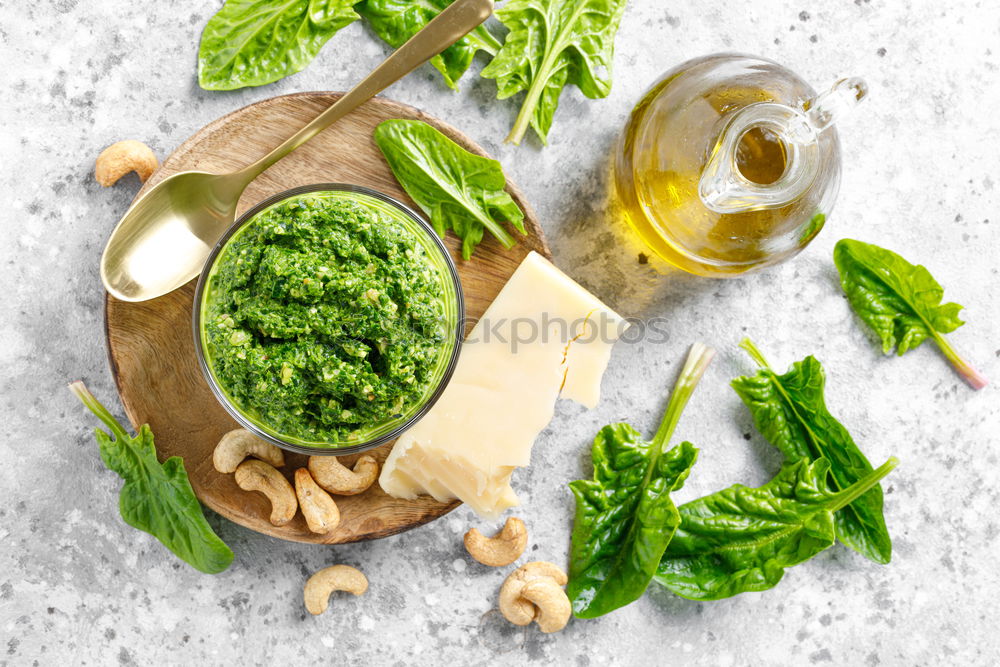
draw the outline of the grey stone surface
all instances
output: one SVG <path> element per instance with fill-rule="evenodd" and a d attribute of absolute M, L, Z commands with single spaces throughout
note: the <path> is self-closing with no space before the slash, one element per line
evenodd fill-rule
<path fill-rule="evenodd" d="M 892 564 L 877 567 L 839 545 L 791 571 L 776 590 L 713 603 L 688 602 L 654 588 L 632 606 L 597 621 L 574 621 L 556 636 L 511 630 L 490 611 L 506 570 L 486 569 L 465 557 L 460 535 L 478 521 L 464 508 L 430 525 L 377 542 L 330 548 L 278 542 L 211 515 L 209 519 L 238 555 L 232 569 L 215 577 L 199 575 L 170 556 L 155 540 L 122 524 L 115 505 L 120 482 L 99 460 L 89 418 L 64 387 L 79 376 L 119 412 L 105 355 L 98 259 L 104 242 L 138 186 L 134 178 L 105 191 L 92 180 L 93 159 L 104 146 L 122 138 L 142 138 L 163 157 L 202 125 L 239 106 L 287 91 L 346 88 L 388 53 L 359 23 L 336 36 L 307 71 L 270 86 L 228 93 L 202 92 L 194 80 L 198 36 L 220 1 L 0 0 L 0 189 L 4 194 L 0 274 L 0 402 L 3 412 L 0 484 L 0 665 L 290 663 L 417 664 L 705 664 L 988 664 L 997 662 L 996 601 L 1000 595 L 997 388 L 971 392 L 929 345 L 899 359 L 882 357 L 840 296 L 830 256 L 834 241 L 846 235 L 884 244 L 930 267 L 953 299 L 966 305 L 968 324 L 950 337 L 993 380 L 1000 380 L 997 153 L 1000 142 L 1000 5 L 986 0 L 671 2 L 632 0 L 618 40 L 615 84 L 609 99 L 589 102 L 572 88 L 564 95 L 548 148 L 502 144 L 517 105 L 494 100 L 494 83 L 470 74 L 456 95 L 426 67 L 388 93 L 452 122 L 494 152 L 536 207 L 561 268 L 629 317 L 666 317 L 669 342 L 617 346 L 596 411 L 563 402 L 537 443 L 534 465 L 514 476 L 532 538 L 528 557 L 566 562 L 573 505 L 565 483 L 589 473 L 588 443 L 599 426 L 618 419 L 652 430 L 687 344 L 702 339 L 721 350 L 677 432 L 703 449 L 682 501 L 735 482 L 762 483 L 779 463 L 726 383 L 751 367 L 735 343 L 750 334 L 780 366 L 813 352 L 827 365 L 830 405 L 875 462 L 897 454 L 903 463 L 886 483 L 886 514 L 896 547 Z M 719 283 L 642 267 L 606 206 L 608 151 L 631 106 L 658 74 L 687 58 L 721 50 L 752 52 L 782 61 L 819 87 L 843 75 L 863 75 L 872 85 L 871 101 L 842 126 L 845 166 L 840 200 L 826 231 L 796 260 L 761 274 Z M 307 617 L 300 589 L 309 572 L 336 562 L 360 566 L 372 580 L 368 596 L 335 600 L 324 617 Z"/>

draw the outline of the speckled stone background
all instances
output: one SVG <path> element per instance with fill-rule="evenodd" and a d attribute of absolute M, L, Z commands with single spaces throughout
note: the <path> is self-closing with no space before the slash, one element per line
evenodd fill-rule
<path fill-rule="evenodd" d="M 883 358 L 851 313 L 836 284 L 830 250 L 843 235 L 881 243 L 929 266 L 951 298 L 966 305 L 967 325 L 950 337 L 987 375 L 1000 383 L 998 152 L 1000 145 L 1000 5 L 990 0 L 703 1 L 632 0 L 618 38 L 614 88 L 607 100 L 587 101 L 574 89 L 564 94 L 548 147 L 503 145 L 516 104 L 494 100 L 494 83 L 478 78 L 481 61 L 454 94 L 426 67 L 388 93 L 451 121 L 496 154 L 535 204 L 561 268 L 627 316 L 667 318 L 668 342 L 619 345 L 604 380 L 602 404 L 590 413 L 566 401 L 536 444 L 534 464 L 514 477 L 532 539 L 526 558 L 566 561 L 572 508 L 566 482 L 589 473 L 589 441 L 599 426 L 620 419 L 652 431 L 687 344 L 700 338 L 721 350 L 680 424 L 678 435 L 703 449 L 682 501 L 732 483 L 761 484 L 778 468 L 778 457 L 758 435 L 727 381 L 751 367 L 735 343 L 749 334 L 780 367 L 813 352 L 829 373 L 828 403 L 875 462 L 895 453 L 903 463 L 886 483 L 886 517 L 896 545 L 892 564 L 877 567 L 839 545 L 791 571 L 776 590 L 713 603 L 688 602 L 653 587 L 639 602 L 600 620 L 574 622 L 556 636 L 510 629 L 491 610 L 506 570 L 481 567 L 465 555 L 460 537 L 471 524 L 486 527 L 464 508 L 430 525 L 381 541 L 331 548 L 278 542 L 211 515 L 210 521 L 238 555 L 230 570 L 216 577 L 197 574 L 147 536 L 124 525 L 115 507 L 120 480 L 101 465 L 91 431 L 95 423 L 64 387 L 81 377 L 120 414 L 105 355 L 98 259 L 105 240 L 139 185 L 133 176 L 110 190 L 96 186 L 92 161 L 103 147 L 124 137 L 145 140 L 162 157 L 212 119 L 258 99 L 293 91 L 347 88 L 388 53 L 360 22 L 338 33 L 308 70 L 271 86 L 229 93 L 200 91 L 194 78 L 198 37 L 220 0 L 125 2 L 105 0 L 0 0 L 0 223 L 0 387 L 3 413 L 0 476 L 0 665 L 257 663 L 675 665 L 810 664 L 883 665 L 996 664 L 1000 482 L 997 388 L 972 392 L 929 345 L 901 358 Z M 783 62 L 820 87 L 845 74 L 866 77 L 872 99 L 841 127 L 845 166 L 840 201 L 826 230 L 798 259 L 759 275 L 723 282 L 659 274 L 639 264 L 606 202 L 608 152 L 632 105 L 657 75 L 687 58 L 722 50 L 754 52 Z M 303 610 L 300 588 L 309 573 L 333 562 L 357 565 L 370 576 L 370 593 L 360 599 L 334 599 L 329 613 L 314 619 Z"/>

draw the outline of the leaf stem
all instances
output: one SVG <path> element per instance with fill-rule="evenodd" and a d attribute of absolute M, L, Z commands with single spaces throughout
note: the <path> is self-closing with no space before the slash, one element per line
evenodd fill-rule
<path fill-rule="evenodd" d="M 553 48 L 548 52 L 543 60 L 528 89 L 514 124 L 505 142 L 519 145 L 525 134 L 549 78 L 556 52 Z M 543 145 L 547 145 L 547 138 L 538 127 L 538 137 Z"/>
<path fill-rule="evenodd" d="M 481 220 L 486 228 L 506 250 L 510 250 L 517 242 L 515 238 L 510 234 L 498 223 L 487 217 Z"/>
<path fill-rule="evenodd" d="M 114 435 L 118 438 L 122 438 L 127 440 L 130 436 L 114 417 L 89 391 L 83 382 L 78 380 L 69 384 L 68 386 L 71 392 L 93 413 L 103 422 L 107 425 Z"/>
<path fill-rule="evenodd" d="M 770 365 L 755 344 L 748 338 L 744 338 L 741 342 L 739 346 L 746 351 L 757 364 L 766 369 L 770 369 Z"/>
<path fill-rule="evenodd" d="M 900 463 L 896 457 L 890 457 L 884 464 L 859 479 L 850 486 L 832 497 L 830 511 L 835 512 L 849 505 L 876 485 Z"/>
<path fill-rule="evenodd" d="M 714 349 L 710 348 L 699 342 L 695 342 L 691 347 L 685 364 L 673 388 L 662 420 L 653 439 L 653 443 L 657 455 L 669 440 L 689 399 L 715 354 Z"/>
<path fill-rule="evenodd" d="M 933 327 L 928 326 L 936 343 L 944 355 L 960 374 L 974 389 L 978 390 L 983 388 L 988 385 L 988 380 L 982 375 L 952 347 L 946 338 L 933 329 Z"/>
<path fill-rule="evenodd" d="M 536 79 L 529 88 L 526 96 L 522 103 L 521 107 L 510 132 L 506 138 L 504 143 L 520 144 L 529 126 L 530 121 L 538 102 L 541 92 L 542 87 L 536 85 L 539 79 Z M 546 138 L 539 136 L 543 145 L 547 144 Z"/>

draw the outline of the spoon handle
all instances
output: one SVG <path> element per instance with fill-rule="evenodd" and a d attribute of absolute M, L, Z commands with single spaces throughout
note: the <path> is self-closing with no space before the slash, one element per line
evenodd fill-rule
<path fill-rule="evenodd" d="M 299 131 L 258 161 L 237 172 L 246 177 L 247 184 L 268 168 L 335 122 L 380 92 L 456 42 L 484 22 L 493 12 L 494 0 L 456 0 L 410 39 L 394 52 L 364 79 Z"/>

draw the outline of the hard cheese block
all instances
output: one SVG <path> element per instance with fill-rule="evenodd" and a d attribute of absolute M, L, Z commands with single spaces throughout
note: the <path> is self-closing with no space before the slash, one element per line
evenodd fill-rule
<path fill-rule="evenodd" d="M 610 357 L 611 347 L 627 326 L 623 319 L 537 253 L 529 253 L 464 342 L 455 373 L 437 403 L 420 422 L 398 439 L 379 476 L 381 487 L 392 496 L 406 498 L 428 493 L 441 502 L 458 498 L 484 517 L 494 517 L 519 502 L 509 483 L 515 467 L 528 465 L 534 440 L 552 418 L 556 399 L 561 395 L 593 408 L 598 402 L 602 375 Z"/>

